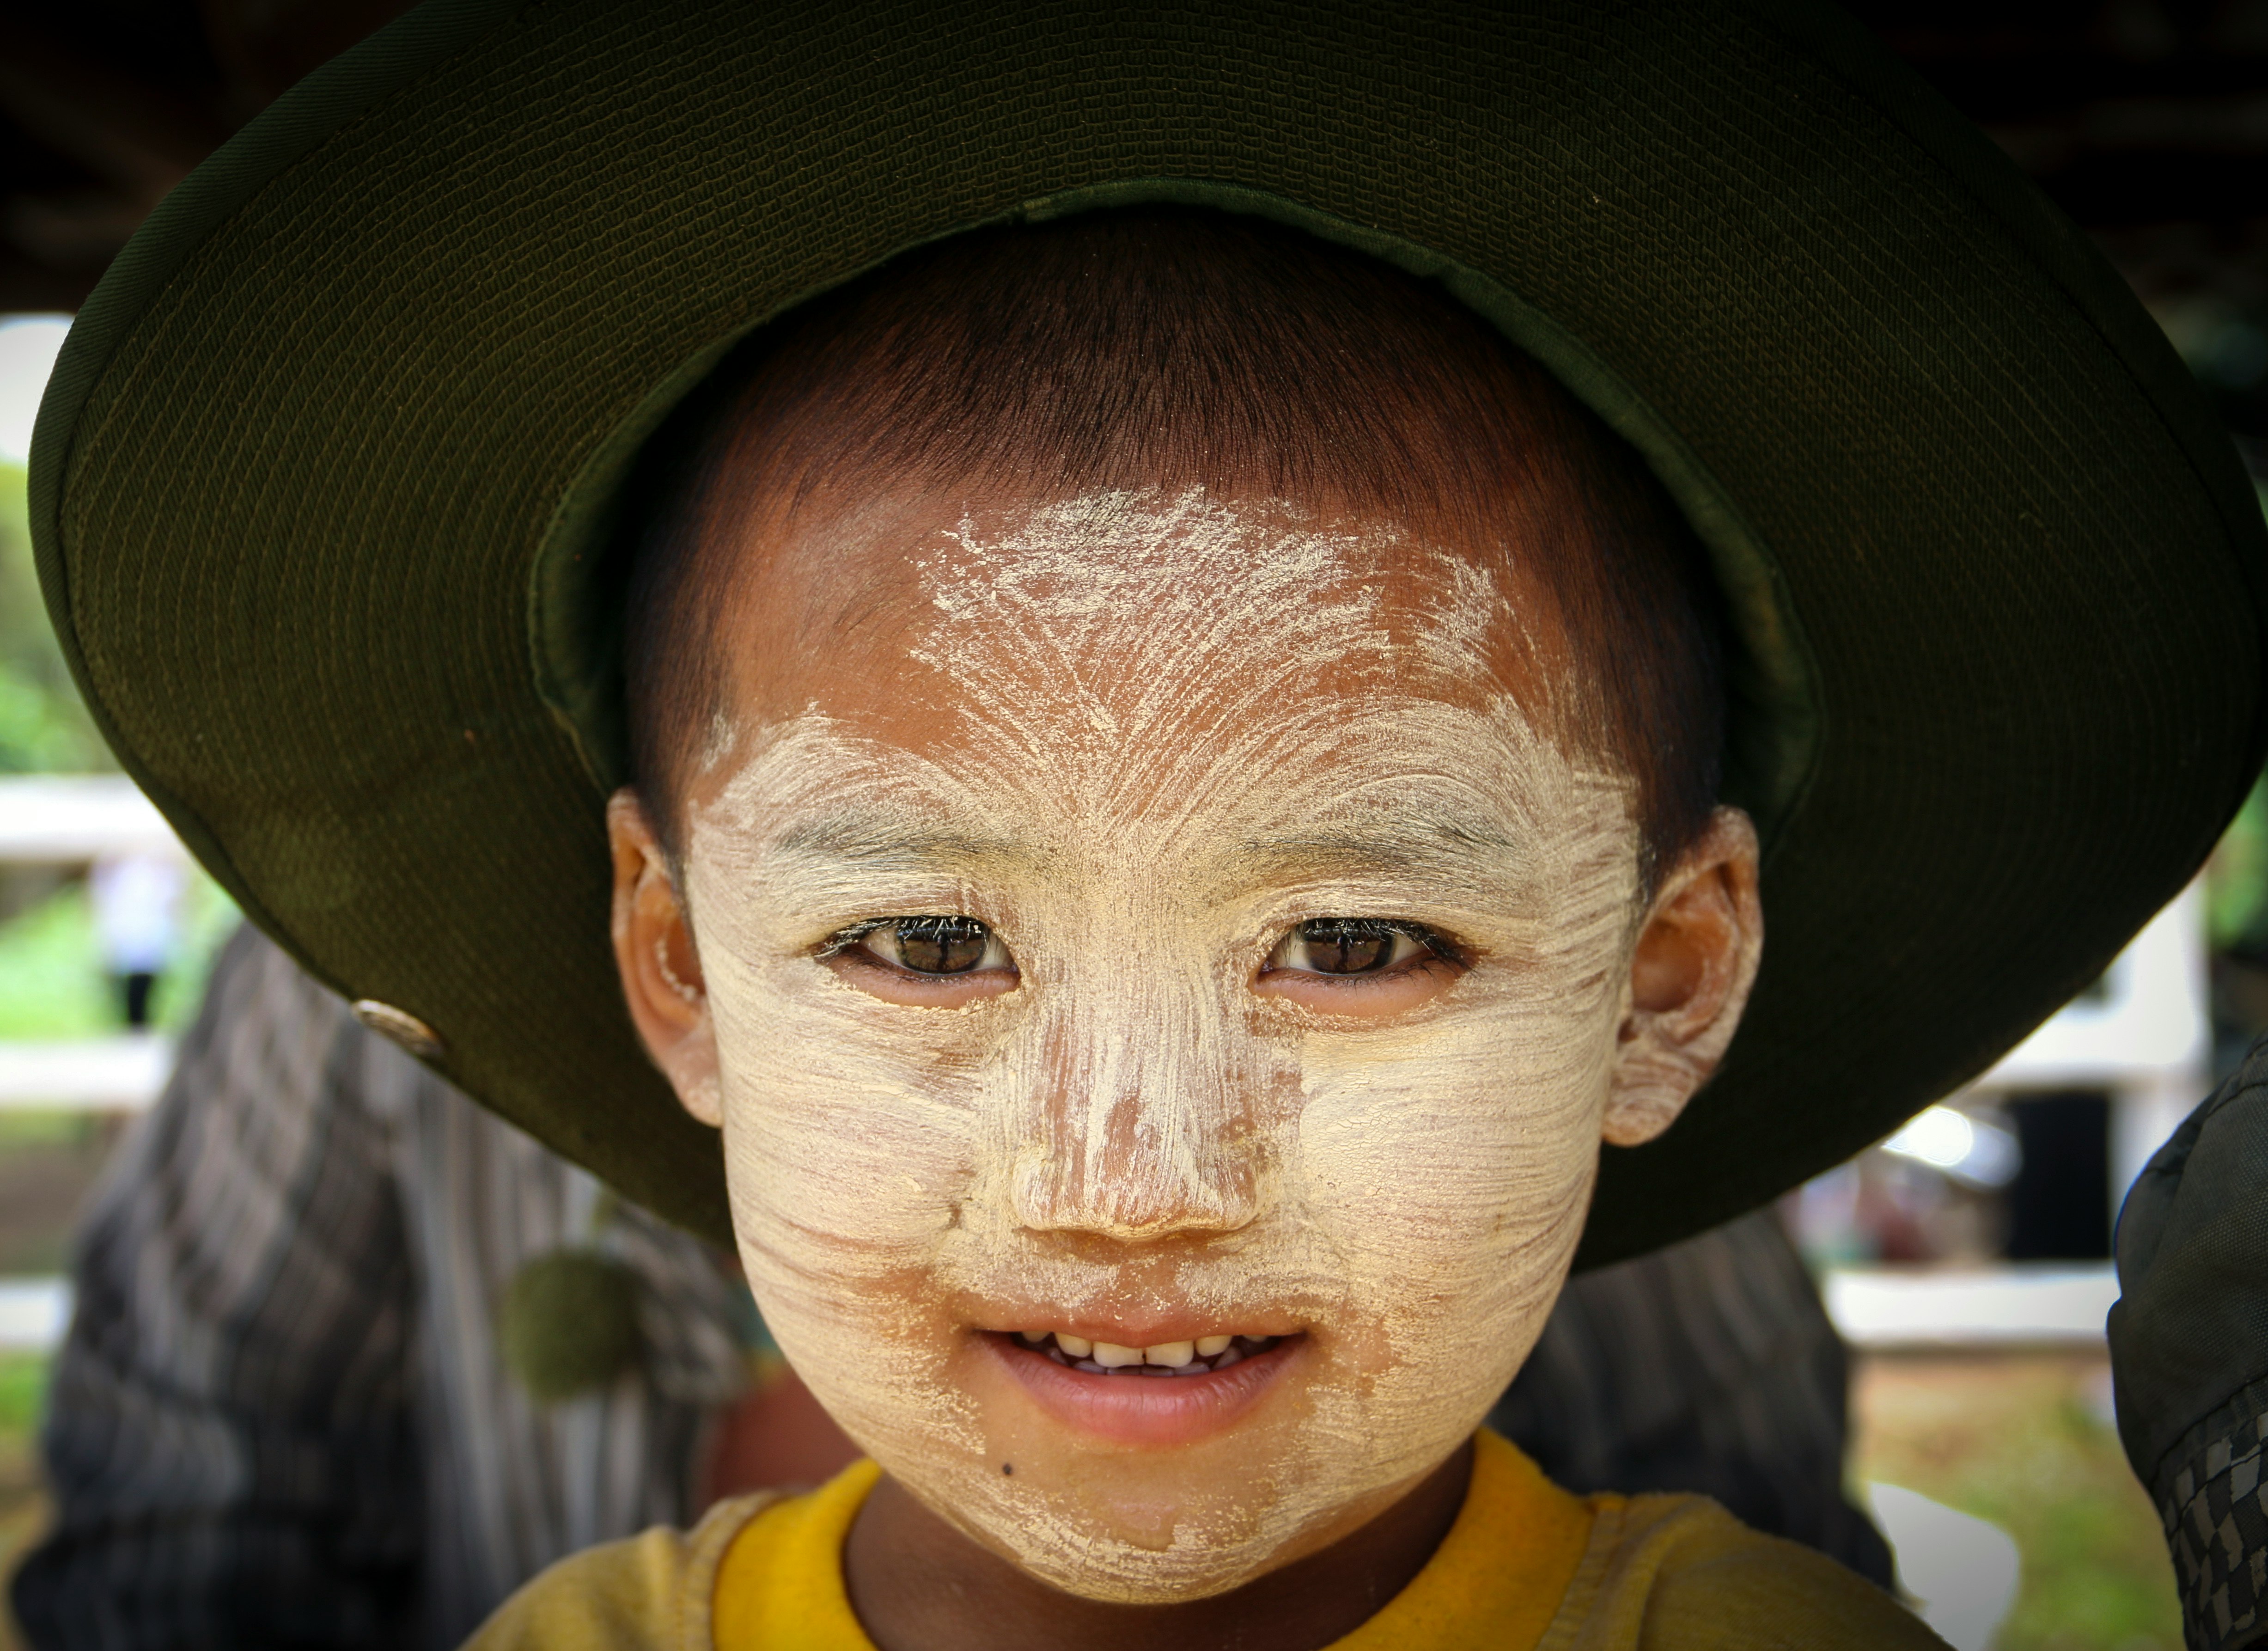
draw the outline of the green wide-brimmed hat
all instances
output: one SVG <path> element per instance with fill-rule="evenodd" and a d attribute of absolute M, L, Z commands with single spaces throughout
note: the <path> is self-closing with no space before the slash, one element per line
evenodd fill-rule
<path fill-rule="evenodd" d="M 970 227 L 1160 202 L 1266 216 L 1430 276 L 1545 364 L 1645 454 L 1699 531 L 1726 589 L 1739 642 L 1729 791 L 1764 830 L 1768 945 L 1753 1006 L 1720 1075 L 1655 1145 L 1608 1152 L 1582 1256 L 1608 1260 L 1712 1225 L 1836 1162 L 1983 1068 L 2073 992 L 2193 873 L 2261 764 L 2264 543 L 2249 482 L 2164 341 L 2111 271 L 1985 141 L 1838 13 L 1805 4 L 1215 4 L 1205 7 L 716 0 L 435 0 L 301 84 L 178 188 L 117 261 L 73 329 L 39 420 L 31 486 L 39 564 L 63 643 L 119 756 L 255 922 L 473 1095 L 634 1198 L 703 1232 L 728 1229 L 718 1139 L 686 1118 L 637 1046 L 614 976 L 601 802 L 622 770 L 611 510 L 640 443 L 733 342 L 781 312 L 909 247 Z"/>

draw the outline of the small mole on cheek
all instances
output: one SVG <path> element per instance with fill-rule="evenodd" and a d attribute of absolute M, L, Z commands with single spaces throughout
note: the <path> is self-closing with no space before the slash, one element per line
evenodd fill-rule
<path fill-rule="evenodd" d="M 1013 1471 L 1012 1463 L 1003 1462 L 1002 1471 L 1005 1476 L 1012 1476 Z"/>

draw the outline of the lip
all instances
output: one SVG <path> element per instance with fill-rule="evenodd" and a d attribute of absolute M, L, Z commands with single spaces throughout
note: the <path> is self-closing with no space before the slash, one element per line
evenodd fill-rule
<path fill-rule="evenodd" d="M 1222 1371 L 1189 1376 L 1100 1375 L 1059 1365 L 1006 1333 L 984 1331 L 977 1338 L 1042 1410 L 1067 1426 L 1106 1441 L 1138 1447 L 1170 1448 L 1191 1444 L 1230 1428 L 1243 1418 L 1307 1352 L 1307 1337 L 1297 1334 Z"/>

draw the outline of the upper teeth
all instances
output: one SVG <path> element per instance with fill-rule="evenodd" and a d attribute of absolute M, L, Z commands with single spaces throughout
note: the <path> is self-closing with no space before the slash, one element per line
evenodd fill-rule
<path fill-rule="evenodd" d="M 1244 1349 L 1235 1347 L 1239 1338 L 1233 1335 L 1212 1335 L 1138 1347 L 1101 1340 L 1091 1340 L 1068 1332 L 1019 1331 L 1020 1339 L 1064 1362 L 1107 1372 L 1139 1367 L 1169 1370 L 1203 1372 L 1209 1361 L 1220 1360 L 1219 1367 L 1271 1345 L 1273 1338 L 1248 1337 Z"/>

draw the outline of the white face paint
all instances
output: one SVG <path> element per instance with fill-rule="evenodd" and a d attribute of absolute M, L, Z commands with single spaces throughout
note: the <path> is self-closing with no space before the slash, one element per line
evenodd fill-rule
<path fill-rule="evenodd" d="M 1482 654 L 1505 601 L 1487 576 L 1376 533 L 1303 528 L 1287 511 L 1114 494 L 932 536 L 914 549 L 922 608 L 910 636 L 860 660 L 858 695 L 798 694 L 809 710 L 747 730 L 742 765 L 693 817 L 687 879 L 721 1067 L 727 1165 L 742 1256 L 767 1322 L 795 1367 L 844 1428 L 929 1507 L 1053 1585 L 1094 1598 L 1159 1603 L 1219 1593 L 1337 1539 L 1379 1513 L 1467 1438 L 1527 1354 L 1561 1285 L 1587 1207 L 1638 899 L 1638 845 L 1624 781 L 1561 753 L 1498 686 Z M 1166 1444 L 1096 1434 L 1037 1402 L 995 1333 L 1022 1329 L 1165 1339 L 1206 1333 L 1297 1336 L 1269 1381 L 1226 1423 Z M 1470 967 L 1417 1008 L 1384 1017 L 1322 1013 L 1256 988 L 1270 948 L 1301 921 L 1321 918 L 1396 918 L 1452 938 Z M 875 918 L 962 913 L 990 926 L 1021 970 L 1014 989 L 952 1009 L 882 1001 L 822 957 L 830 936 Z M 1416 560 L 1431 596 L 1390 601 L 1380 571 Z M 912 724 L 871 714 L 876 674 L 895 677 Z"/>

